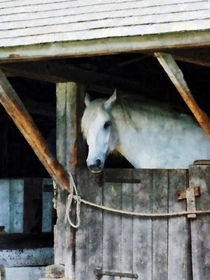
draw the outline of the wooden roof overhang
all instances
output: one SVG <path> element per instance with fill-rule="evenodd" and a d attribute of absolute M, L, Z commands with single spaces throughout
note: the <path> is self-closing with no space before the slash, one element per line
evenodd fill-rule
<path fill-rule="evenodd" d="M 186 58 L 190 61 L 191 57 L 188 53 L 188 49 L 205 47 L 206 48 L 210 47 L 210 29 L 197 31 L 190 31 L 167 33 L 138 36 L 116 37 L 99 39 L 85 40 L 61 42 L 46 43 L 8 47 L 0 47 L 0 64 L 20 62 L 28 61 L 62 59 L 76 57 L 85 57 L 107 55 L 135 52 L 146 53 L 152 53 L 156 51 L 161 52 L 177 52 L 177 56 L 181 60 Z"/>

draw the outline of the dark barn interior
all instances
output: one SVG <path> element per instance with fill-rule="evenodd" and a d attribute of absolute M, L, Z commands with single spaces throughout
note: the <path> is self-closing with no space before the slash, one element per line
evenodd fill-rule
<path fill-rule="evenodd" d="M 12 85 L 29 111 L 38 127 L 47 141 L 52 152 L 55 153 L 55 147 L 56 135 L 55 131 L 56 125 L 56 82 L 72 80 L 80 83 L 85 84 L 87 92 L 94 98 L 101 97 L 107 97 L 113 92 L 114 88 L 118 88 L 118 94 L 129 94 L 129 98 L 135 98 L 140 95 L 153 100 L 168 102 L 179 112 L 184 112 L 191 113 L 159 63 L 155 57 L 149 54 L 129 53 L 115 55 L 80 58 L 73 58 L 62 60 L 55 60 L 44 62 L 27 62 L 11 64 L 2 64 L 2 68 L 6 73 Z M 0 110 L 0 116 L 2 131 L 0 138 L 1 159 L 0 160 L 0 178 L 35 177 L 48 177 L 47 173 L 23 137 L 2 107 Z M 177 62 L 183 73 L 189 87 L 199 106 L 210 116 L 210 79 L 209 81 L 210 72 L 208 59 L 209 49 L 195 49 L 191 50 L 174 51 L 170 52 L 177 58 Z M 107 160 L 106 167 L 129 167 L 129 163 L 119 157 L 110 156 Z"/>

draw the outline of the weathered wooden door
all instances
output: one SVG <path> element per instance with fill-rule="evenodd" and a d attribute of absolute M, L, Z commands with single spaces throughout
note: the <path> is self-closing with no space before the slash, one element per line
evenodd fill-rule
<path fill-rule="evenodd" d="M 190 224 L 191 230 L 192 257 L 192 262 L 193 280 L 210 280 L 210 215 L 200 215 L 196 220 L 191 220 Z M 195 166 L 191 166 L 189 170 L 189 181 L 191 186 L 200 186 L 201 190 L 201 196 L 197 200 L 196 206 L 197 210 L 205 210 L 210 209 L 210 165 L 199 165 Z"/>
<path fill-rule="evenodd" d="M 209 216 L 200 216 L 195 220 L 190 222 L 186 217 L 166 218 L 140 218 L 115 214 L 82 205 L 81 218 L 81 227 L 76 231 L 75 250 L 75 264 L 76 280 L 91 279 L 111 280 L 120 279 L 124 280 L 131 279 L 152 280 L 208 280 L 210 259 L 209 255 L 210 243 L 210 223 L 206 224 Z M 183 211 L 187 209 L 185 201 L 179 202 L 176 197 L 178 191 L 186 189 L 189 183 L 189 175 L 188 170 L 155 170 L 116 169 L 105 171 L 101 186 L 96 183 L 95 176 L 85 170 L 81 170 L 78 182 L 80 195 L 88 200 L 111 207 L 130 211 L 150 213 Z M 209 167 L 191 167 L 190 172 L 190 179 L 192 184 L 200 185 L 204 190 L 210 190 L 210 186 L 206 182 L 209 178 Z M 206 209 L 210 200 L 210 193 L 204 199 Z M 201 199 L 197 206 L 201 208 Z"/>

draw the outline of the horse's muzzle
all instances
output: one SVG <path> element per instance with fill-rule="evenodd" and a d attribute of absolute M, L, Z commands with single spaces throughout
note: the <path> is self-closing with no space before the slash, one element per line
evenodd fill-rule
<path fill-rule="evenodd" d="M 88 169 L 93 173 L 98 173 L 102 172 L 103 168 L 103 166 L 101 162 L 102 161 L 98 159 L 94 164 L 88 165 Z"/>

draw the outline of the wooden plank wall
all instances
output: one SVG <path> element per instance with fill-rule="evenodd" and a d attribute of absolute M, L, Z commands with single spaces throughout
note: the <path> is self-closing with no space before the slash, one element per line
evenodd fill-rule
<path fill-rule="evenodd" d="M 191 221 L 191 229 L 192 251 L 192 258 L 193 276 L 193 280 L 206 280 L 210 279 L 210 215 L 201 215 L 196 219 Z M 194 187 L 195 186 L 200 186 L 201 192 L 201 196 L 198 198 L 196 198 L 196 204 L 197 210 L 208 210 L 210 207 L 210 165 L 196 165 L 189 168 L 189 176 L 190 186 Z"/>
<path fill-rule="evenodd" d="M 190 253 L 189 247 L 190 243 L 189 225 L 186 217 L 153 219 L 123 216 L 83 206 L 81 214 L 81 225 L 76 234 L 76 279 L 96 279 L 94 269 L 98 267 L 106 271 L 138 274 L 139 279 L 144 280 L 161 279 L 168 280 L 166 279 L 181 280 L 179 279 L 191 280 Z M 188 184 L 187 170 L 137 170 L 133 169 L 115 170 L 105 170 L 104 179 L 104 183 L 102 187 L 98 186 L 94 175 L 85 170 L 81 170 L 81 175 L 78 183 L 81 196 L 93 202 L 102 203 L 107 206 L 125 210 L 130 210 L 138 212 L 169 212 L 185 210 L 186 206 L 184 202 L 179 203 L 176 199 L 177 192 L 186 188 Z M 103 279 L 108 280 L 114 279 L 110 276 L 103 276 Z M 121 279 L 126 280 L 126 277 Z"/>
<path fill-rule="evenodd" d="M 150 0 L 146 1 L 126 0 L 122 1 L 118 0 L 114 1 L 108 0 L 104 0 L 103 3 L 99 0 L 95 1 L 88 0 L 72 1 L 63 0 L 62 2 L 57 2 L 50 0 L 35 0 L 30 4 L 26 1 L 14 0 L 16 1 L 1 1 L 0 4 L 0 46 L 10 46 L 27 45 L 40 43 L 76 40 L 83 40 L 112 37 L 142 35 L 191 30 L 202 30 L 210 28 L 208 4 L 208 0 L 185 0 L 181 2 L 178 0 Z"/>

